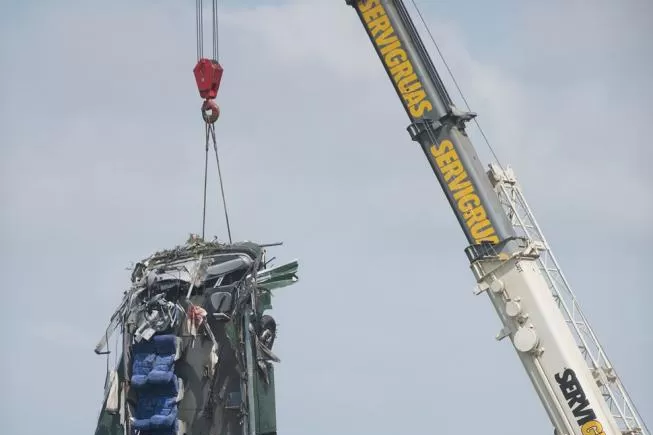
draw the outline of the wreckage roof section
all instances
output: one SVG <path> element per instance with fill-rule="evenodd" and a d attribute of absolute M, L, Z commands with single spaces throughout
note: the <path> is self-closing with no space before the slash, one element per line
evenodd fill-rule
<path fill-rule="evenodd" d="M 181 245 L 171 249 L 158 251 L 147 258 L 140 261 L 150 267 L 159 264 L 163 264 L 174 261 L 197 256 L 201 254 L 208 256 L 226 253 L 245 253 L 253 258 L 257 258 L 261 256 L 264 248 L 260 245 L 253 242 L 246 241 L 228 244 L 217 242 L 205 242 L 200 240 L 196 240 L 185 245 Z"/>

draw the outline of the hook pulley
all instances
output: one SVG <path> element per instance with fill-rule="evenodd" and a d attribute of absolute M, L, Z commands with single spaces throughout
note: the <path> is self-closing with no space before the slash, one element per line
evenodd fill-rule
<path fill-rule="evenodd" d="M 219 116 L 220 112 L 218 105 L 212 100 L 207 99 L 203 103 L 201 108 L 203 120 L 208 124 L 214 124 L 217 120 Z"/>

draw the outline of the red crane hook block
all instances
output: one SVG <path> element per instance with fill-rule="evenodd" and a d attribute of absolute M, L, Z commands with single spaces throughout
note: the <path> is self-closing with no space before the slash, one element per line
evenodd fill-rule
<path fill-rule="evenodd" d="M 203 102 L 202 108 L 202 116 L 205 122 L 211 124 L 215 123 L 219 116 L 220 112 L 219 108 L 215 102 L 208 99 Z"/>
<path fill-rule="evenodd" d="M 217 95 L 223 73 L 223 68 L 217 61 L 204 58 L 201 58 L 196 65 L 193 70 L 200 96 L 205 99 L 215 99 Z"/>

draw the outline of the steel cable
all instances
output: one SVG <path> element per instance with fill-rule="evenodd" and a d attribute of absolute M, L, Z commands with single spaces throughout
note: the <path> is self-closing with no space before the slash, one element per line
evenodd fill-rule
<path fill-rule="evenodd" d="M 445 67 L 465 105 L 467 110 L 471 112 L 471 109 L 465 96 L 443 54 L 431 31 L 429 26 L 424 18 L 420 9 L 414 0 L 410 0 L 428 34 L 437 51 L 439 56 Z M 486 144 L 499 167 L 503 168 L 494 149 L 491 145 L 485 133 L 481 127 L 480 124 L 475 117 L 473 120 Z"/>

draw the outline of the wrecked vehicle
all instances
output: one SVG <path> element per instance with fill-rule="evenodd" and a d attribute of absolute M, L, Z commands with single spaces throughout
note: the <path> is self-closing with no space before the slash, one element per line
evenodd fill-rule
<path fill-rule="evenodd" d="M 132 284 L 113 315 L 106 332 L 94 350 L 98 354 L 115 354 L 113 368 L 108 363 L 103 402 L 94 435 L 141 434 L 184 435 L 276 434 L 276 413 L 273 363 L 280 360 L 272 351 L 276 335 L 276 321 L 267 312 L 271 307 L 272 290 L 297 283 L 297 260 L 272 268 L 266 258 L 266 246 L 248 242 L 229 244 L 206 242 L 197 236 L 192 236 L 185 245 L 156 253 L 135 265 L 131 277 Z M 108 350 L 115 346 L 118 352 Z"/>

